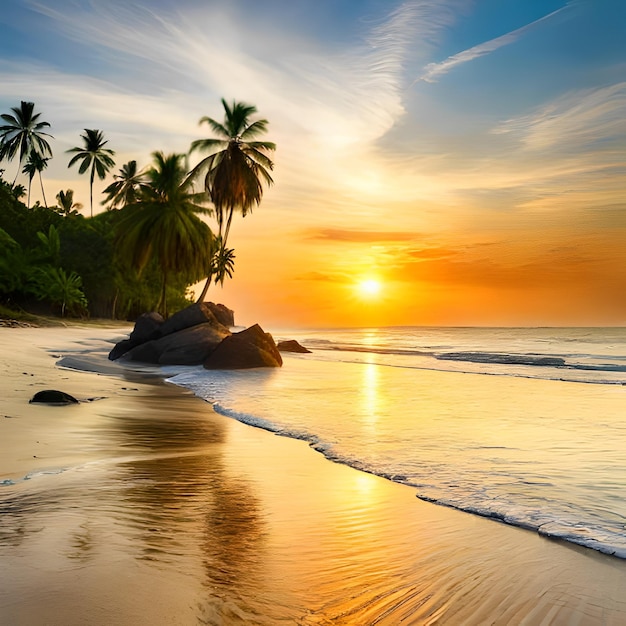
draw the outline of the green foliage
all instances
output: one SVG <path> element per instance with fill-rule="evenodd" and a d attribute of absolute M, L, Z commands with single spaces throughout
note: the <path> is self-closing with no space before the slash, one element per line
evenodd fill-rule
<path fill-rule="evenodd" d="M 131 160 L 120 169 L 118 174 L 114 175 L 114 182 L 109 185 L 104 191 L 106 197 L 102 204 L 108 204 L 110 209 L 121 208 L 129 204 L 133 204 L 139 200 L 142 193 L 148 189 L 148 186 L 145 172 L 138 171 L 136 160 Z"/>
<path fill-rule="evenodd" d="M 205 116 L 199 122 L 207 123 L 215 134 L 215 138 L 197 140 L 191 143 L 190 153 L 198 150 L 210 153 L 190 173 L 190 179 L 203 178 L 205 188 L 215 207 L 215 213 L 218 225 L 218 234 L 223 243 L 222 247 L 225 251 L 234 210 L 240 210 L 243 217 L 260 203 L 263 195 L 263 183 L 271 185 L 273 180 L 269 172 L 273 169 L 273 164 L 268 155 L 277 148 L 273 142 L 254 140 L 267 131 L 268 122 L 264 119 L 251 121 L 250 117 L 258 111 L 255 106 L 233 101 L 230 106 L 223 98 L 224 118 L 222 123 Z M 210 274 L 198 301 L 203 301 L 211 280 Z M 222 284 L 225 274 L 221 273 Z"/>
<path fill-rule="evenodd" d="M 64 269 L 48 266 L 34 268 L 32 276 L 30 289 L 38 299 L 49 301 L 52 305 L 60 307 L 62 317 L 65 317 L 66 311 L 77 314 L 87 311 L 87 300 L 82 290 L 82 279 L 76 272 L 66 273 Z"/>
<path fill-rule="evenodd" d="M 162 281 L 161 296 L 156 308 L 166 316 L 168 311 L 167 303 L 168 281 L 173 276 L 185 276 L 191 281 L 199 280 L 204 275 L 205 269 L 210 262 L 209 251 L 211 247 L 212 234 L 209 228 L 197 215 L 210 212 L 202 203 L 206 201 L 206 194 L 194 193 L 188 180 L 183 155 L 173 154 L 167 156 L 160 152 L 154 152 L 153 165 L 146 173 L 147 182 L 137 202 L 127 205 L 121 212 L 122 216 L 117 226 L 117 241 L 120 258 L 140 274 L 150 262 L 154 262 L 161 272 Z"/>
<path fill-rule="evenodd" d="M 96 173 L 101 181 L 104 179 L 107 173 L 115 164 L 113 158 L 115 151 L 104 147 L 109 142 L 104 137 L 102 131 L 95 129 L 84 129 L 84 134 L 80 136 L 83 141 L 83 147 L 75 147 L 66 151 L 69 153 L 74 153 L 74 155 L 68 163 L 68 167 L 72 167 L 75 163 L 80 162 L 79 169 L 79 173 L 83 174 L 89 170 L 90 174 L 90 203 L 91 215 L 93 218 L 93 184 Z"/>
<path fill-rule="evenodd" d="M 51 126 L 48 122 L 39 121 L 40 113 L 34 113 L 34 103 L 22 101 L 19 107 L 12 107 L 13 115 L 4 113 L 0 116 L 5 123 L 0 128 L 0 161 L 5 159 L 12 161 L 19 153 L 19 162 L 20 166 L 29 153 L 34 153 L 41 156 L 52 155 L 52 150 L 46 138 L 52 136 L 41 129 Z M 22 169 L 18 167 L 17 173 Z"/>
<path fill-rule="evenodd" d="M 67 191 L 60 190 L 56 197 L 58 203 L 58 207 L 51 207 L 62 216 L 78 216 L 78 211 L 84 206 L 80 203 L 74 202 L 74 193 L 72 189 L 68 189 Z"/>
<path fill-rule="evenodd" d="M 93 217 L 93 183 L 96 175 L 103 180 L 114 165 L 113 154 L 101 130 L 85 129 L 81 137 L 83 145 L 67 150 L 72 156 L 67 167 L 78 165 L 79 174 L 89 173 L 91 218 L 87 219 L 78 212 L 72 190 L 60 191 L 56 197 L 59 206 L 49 208 L 36 202 L 31 209 L 22 202 L 27 190 L 22 186 L 5 182 L 0 168 L 0 307 L 49 313 L 49 305 L 60 314 L 134 318 L 147 310 L 159 309 L 166 315 L 190 304 L 188 286 L 207 276 L 206 288 L 212 282 L 221 285 L 234 274 L 235 250 L 225 247 L 234 210 L 246 215 L 261 200 L 264 184 L 271 184 L 272 163 L 267 154 L 275 149 L 275 144 L 256 139 L 267 131 L 267 120 L 251 121 L 255 106 L 222 100 L 225 113 L 223 124 L 207 117 L 200 121 L 208 124 L 217 137 L 194 142 L 190 148 L 211 153 L 189 174 L 185 155 L 154 152 L 152 167 L 140 171 L 135 160 L 123 165 L 105 191 L 104 203 L 110 210 Z M 52 153 L 45 128 L 49 127 L 29 101 L 0 116 L 0 161 L 19 157 L 18 169 L 29 176 L 27 204 L 33 177 L 42 173 Z M 214 204 L 219 230 L 217 239 L 199 215 L 211 215 L 210 202 Z M 202 176 L 205 189 L 199 194 L 192 189 L 193 181 Z"/>

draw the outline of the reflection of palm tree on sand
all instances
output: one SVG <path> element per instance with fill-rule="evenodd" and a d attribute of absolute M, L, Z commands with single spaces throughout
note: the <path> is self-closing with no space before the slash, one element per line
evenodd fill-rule
<path fill-rule="evenodd" d="M 81 137 L 84 143 L 83 147 L 77 147 L 67 150 L 68 153 L 75 153 L 67 166 L 70 167 L 80 160 L 79 173 L 83 174 L 90 168 L 90 203 L 91 217 L 93 217 L 93 184 L 96 172 L 100 180 L 104 179 L 107 173 L 114 165 L 113 157 L 115 153 L 113 150 L 103 147 L 109 142 L 104 137 L 102 131 L 94 129 L 84 129 L 85 131 Z"/>
<path fill-rule="evenodd" d="M 253 140 L 267 131 L 268 122 L 264 119 L 251 121 L 250 116 L 257 112 L 256 106 L 235 102 L 230 105 L 222 98 L 225 115 L 222 123 L 205 116 L 199 121 L 209 125 L 217 137 L 198 140 L 192 142 L 190 152 L 197 150 L 211 153 L 200 162 L 190 173 L 191 180 L 204 176 L 204 185 L 214 205 L 223 257 L 225 253 L 232 217 L 235 210 L 240 210 L 243 217 L 252 210 L 253 205 L 260 203 L 263 193 L 263 181 L 270 186 L 273 182 L 269 172 L 273 169 L 273 163 L 266 154 L 275 150 L 275 144 L 267 141 L 259 141 Z M 198 301 L 203 301 L 213 276 L 209 275 Z"/>

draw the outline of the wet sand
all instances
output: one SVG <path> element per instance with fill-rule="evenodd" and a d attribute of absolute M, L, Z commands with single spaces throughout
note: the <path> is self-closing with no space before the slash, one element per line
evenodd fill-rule
<path fill-rule="evenodd" d="M 626 624 L 626 562 L 530 532 L 417 500 L 412 489 L 328 461 L 303 442 L 283 438 L 215 414 L 210 405 L 147 373 L 127 371 L 105 360 L 110 345 L 103 341 L 87 356 L 79 354 L 96 339 L 121 336 L 120 329 L 0 329 L 0 377 L 3 397 L 0 412 L 0 571 L 0 624 L 30 625 L 195 624 Z M 86 401 L 66 408 L 27 404 L 36 390 L 58 388 Z M 71 349 L 67 363 L 108 373 L 78 372 L 54 366 Z"/>

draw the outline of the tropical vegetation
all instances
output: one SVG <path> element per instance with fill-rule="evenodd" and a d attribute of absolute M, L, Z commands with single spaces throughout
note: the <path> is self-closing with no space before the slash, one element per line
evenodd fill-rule
<path fill-rule="evenodd" d="M 33 152 L 41 156 L 52 156 L 52 151 L 47 139 L 53 137 L 47 133 L 43 132 L 43 128 L 50 127 L 49 122 L 39 121 L 40 113 L 34 113 L 34 103 L 22 101 L 19 107 L 12 107 L 13 115 L 4 113 L 0 116 L 5 123 L 0 128 L 0 161 L 5 160 L 12 161 L 19 153 L 19 162 L 17 171 L 13 182 L 15 183 L 27 156 Z"/>
<path fill-rule="evenodd" d="M 228 257 L 234 258 L 231 251 L 228 255 L 226 247 L 233 215 L 236 210 L 240 211 L 243 217 L 252 210 L 253 206 L 260 204 L 263 194 L 263 183 L 270 185 L 274 182 L 269 172 L 273 169 L 273 163 L 267 154 L 275 151 L 276 145 L 271 142 L 256 139 L 267 131 L 268 121 L 264 119 L 251 120 L 251 116 L 257 112 L 256 106 L 234 101 L 229 105 L 223 98 L 224 118 L 222 123 L 207 116 L 201 118 L 200 124 L 207 123 L 216 136 L 192 142 L 190 152 L 198 151 L 210 153 L 195 166 L 189 175 L 193 179 L 203 178 L 204 186 L 215 208 L 220 246 L 217 253 L 222 260 Z M 203 301 L 213 276 L 209 273 L 198 301 Z M 223 283 L 224 273 L 217 278 Z"/>
<path fill-rule="evenodd" d="M 208 124 L 216 137 L 193 141 L 189 153 L 207 153 L 194 168 L 188 168 L 188 155 L 153 152 L 151 164 L 142 170 L 134 160 L 122 165 L 104 191 L 103 204 L 107 210 L 93 216 L 93 186 L 96 176 L 103 181 L 114 166 L 114 154 L 101 130 L 83 129 L 82 144 L 67 151 L 73 155 L 67 167 L 79 166 L 79 174 L 90 174 L 90 218 L 81 215 L 82 204 L 75 201 L 73 189 L 58 190 L 55 205 L 48 207 L 41 175 L 52 156 L 48 121 L 43 121 L 33 102 L 25 102 L 0 117 L 0 162 L 20 161 L 12 183 L 6 181 L 0 168 L 0 309 L 35 313 L 132 319 L 146 310 L 159 310 L 165 316 L 191 303 L 190 286 L 206 278 L 200 300 L 204 300 L 209 284 L 221 285 L 234 274 L 235 250 L 227 245 L 234 212 L 245 215 L 261 202 L 264 186 L 271 185 L 273 164 L 269 157 L 276 145 L 259 139 L 267 130 L 267 119 L 252 120 L 257 108 L 249 104 L 223 101 L 224 122 L 205 116 L 199 122 Z M 38 174 L 44 206 L 38 201 L 31 206 L 31 185 Z M 16 182 L 20 172 L 28 177 L 28 188 Z M 216 221 L 216 233 L 208 226 L 212 215 Z"/>
<path fill-rule="evenodd" d="M 93 185 L 96 172 L 99 179 L 103 180 L 108 172 L 115 164 L 113 157 L 115 153 L 113 150 L 103 147 L 109 142 L 104 137 L 102 131 L 95 129 L 84 129 L 84 134 L 80 136 L 83 140 L 83 145 L 69 149 L 67 153 L 76 153 L 69 162 L 68 167 L 72 167 L 76 163 L 80 161 L 79 169 L 79 173 L 83 174 L 89 170 L 90 178 L 90 205 L 91 217 L 93 217 Z"/>

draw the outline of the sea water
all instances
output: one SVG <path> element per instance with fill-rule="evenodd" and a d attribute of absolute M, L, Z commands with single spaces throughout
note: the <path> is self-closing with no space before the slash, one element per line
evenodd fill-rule
<path fill-rule="evenodd" d="M 419 498 L 516 525 L 626 559 L 626 328 L 497 328 L 440 328 L 404 327 L 275 332 L 276 339 L 296 339 L 311 350 L 310 354 L 284 354 L 284 368 L 241 371 L 207 371 L 200 367 L 170 367 L 165 370 L 170 382 L 189 389 L 212 404 L 217 412 L 284 436 L 303 439 L 329 459 L 413 487 Z"/>

